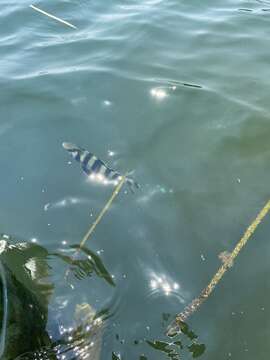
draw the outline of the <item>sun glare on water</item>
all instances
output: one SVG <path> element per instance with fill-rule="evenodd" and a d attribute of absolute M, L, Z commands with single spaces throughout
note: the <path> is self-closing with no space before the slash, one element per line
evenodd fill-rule
<path fill-rule="evenodd" d="M 168 95 L 164 89 L 158 88 L 153 88 L 150 90 L 150 94 L 155 98 L 158 100 L 162 100 L 168 96 Z"/>

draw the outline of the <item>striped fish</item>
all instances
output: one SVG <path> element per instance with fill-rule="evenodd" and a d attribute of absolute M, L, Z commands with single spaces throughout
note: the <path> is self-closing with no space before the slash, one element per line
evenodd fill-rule
<path fill-rule="evenodd" d="M 117 185 L 122 178 L 122 175 L 105 164 L 104 162 L 88 151 L 71 143 L 63 142 L 63 148 L 69 152 L 75 160 L 81 164 L 82 169 L 87 175 L 91 180 L 103 183 L 104 184 L 112 184 Z M 130 176 L 126 177 L 126 182 L 133 193 L 135 188 L 139 188 L 139 184 L 132 179 Z"/>

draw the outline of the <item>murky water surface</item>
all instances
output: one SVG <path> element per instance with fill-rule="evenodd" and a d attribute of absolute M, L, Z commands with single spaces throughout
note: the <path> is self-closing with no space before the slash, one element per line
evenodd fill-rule
<path fill-rule="evenodd" d="M 167 353 L 156 349 L 144 340 L 168 341 L 164 332 L 173 315 L 182 310 L 206 285 L 220 264 L 219 253 L 233 248 L 245 229 L 269 197 L 270 160 L 269 43 L 270 5 L 268 1 L 125 0 L 97 1 L 39 1 L 35 5 L 74 24 L 78 30 L 72 29 L 30 9 L 30 1 L 3 1 L 0 12 L 0 99 L 1 103 L 0 144 L 1 187 L 0 192 L 0 231 L 24 240 L 36 242 L 51 253 L 70 254 L 70 245 L 77 245 L 112 193 L 112 187 L 90 183 L 78 165 L 61 146 L 63 141 L 72 142 L 89 150 L 121 172 L 134 170 L 133 176 L 142 186 L 133 194 L 123 189 L 87 243 L 88 249 L 97 254 L 115 282 L 115 287 L 93 271 L 79 280 L 73 277 L 73 289 L 64 280 L 67 265 L 59 258 L 49 257 L 50 279 L 55 287 L 49 311 L 48 330 L 56 342 L 61 329 L 72 324 L 74 310 L 78 304 L 88 303 L 98 312 L 107 310 L 102 340 L 101 360 L 112 359 L 112 352 L 124 359 L 138 359 L 143 354 L 149 359 L 167 359 Z M 198 343 L 206 345 L 201 359 L 266 360 L 269 356 L 270 346 L 268 341 L 270 328 L 269 240 L 270 222 L 267 217 L 215 292 L 188 322 L 189 327 L 198 337 Z M 186 349 L 180 350 L 183 360 L 192 356 L 192 336 L 188 333 L 181 336 Z"/>

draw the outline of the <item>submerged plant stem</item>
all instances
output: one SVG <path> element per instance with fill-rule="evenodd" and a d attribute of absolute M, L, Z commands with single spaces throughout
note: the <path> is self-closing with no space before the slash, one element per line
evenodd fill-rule
<path fill-rule="evenodd" d="M 178 332 L 189 316 L 193 314 L 200 306 L 210 295 L 225 273 L 231 266 L 232 261 L 236 258 L 239 253 L 244 246 L 255 231 L 257 227 L 267 214 L 270 209 L 270 199 L 261 210 L 253 221 L 246 230 L 244 234 L 237 244 L 232 252 L 226 261 L 218 270 L 211 280 L 209 284 L 205 287 L 197 298 L 193 299 L 193 301 L 185 307 L 183 311 L 177 315 L 175 319 L 169 326 L 167 332 L 167 336 L 172 336 Z"/>

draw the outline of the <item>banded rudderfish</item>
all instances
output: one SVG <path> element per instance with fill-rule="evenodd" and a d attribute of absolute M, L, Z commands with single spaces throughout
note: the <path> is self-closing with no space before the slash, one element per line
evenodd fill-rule
<path fill-rule="evenodd" d="M 73 158 L 81 164 L 82 170 L 86 173 L 90 180 L 96 181 L 106 185 L 110 184 L 117 185 L 122 178 L 123 175 L 111 168 L 101 160 L 93 154 L 86 150 L 71 143 L 63 142 L 62 146 L 66 150 L 71 154 Z M 127 176 L 125 181 L 128 185 L 131 191 L 133 192 L 135 188 L 139 188 L 139 184 L 131 178 L 132 177 Z"/>

